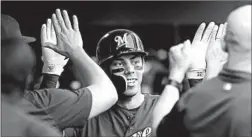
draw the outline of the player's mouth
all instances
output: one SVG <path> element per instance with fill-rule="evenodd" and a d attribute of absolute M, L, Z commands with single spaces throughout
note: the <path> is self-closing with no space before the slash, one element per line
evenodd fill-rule
<path fill-rule="evenodd" d="M 137 79 L 135 78 L 127 78 L 127 86 L 135 86 L 137 82 Z"/>

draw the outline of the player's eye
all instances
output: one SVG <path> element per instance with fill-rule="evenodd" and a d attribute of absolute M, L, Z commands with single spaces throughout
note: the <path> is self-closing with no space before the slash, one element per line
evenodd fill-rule
<path fill-rule="evenodd" d="M 120 73 L 124 71 L 123 65 L 122 61 L 114 61 L 113 63 L 112 61 L 111 69 L 112 73 Z"/>
<path fill-rule="evenodd" d="M 117 67 L 122 67 L 123 66 L 122 62 L 113 62 L 112 66 Z"/>
<path fill-rule="evenodd" d="M 137 58 L 132 60 L 132 64 L 135 68 L 136 69 L 142 69 L 143 65 L 142 67 L 142 62 L 141 58 L 139 58 L 141 59 Z"/>
<path fill-rule="evenodd" d="M 139 60 L 133 60 L 132 63 L 133 65 L 137 65 L 141 63 L 140 62 Z"/>

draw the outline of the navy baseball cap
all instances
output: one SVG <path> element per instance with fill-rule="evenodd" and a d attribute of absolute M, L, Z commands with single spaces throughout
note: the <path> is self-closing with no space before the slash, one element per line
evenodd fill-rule
<path fill-rule="evenodd" d="M 20 30 L 19 24 L 18 23 L 14 18 L 10 16 L 5 14 L 1 14 L 1 40 L 22 40 L 26 43 L 28 43 L 36 41 L 37 40 L 33 37 L 23 36 Z"/>

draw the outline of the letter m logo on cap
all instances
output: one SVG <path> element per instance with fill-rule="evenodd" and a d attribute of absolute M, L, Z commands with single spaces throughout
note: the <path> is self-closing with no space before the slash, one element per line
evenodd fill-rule
<path fill-rule="evenodd" d="M 115 36 L 115 38 L 114 39 L 117 44 L 116 50 L 117 50 L 122 47 L 127 48 L 134 48 L 134 42 L 133 38 L 130 34 L 126 33 L 124 33 L 123 37 L 121 36 Z"/>

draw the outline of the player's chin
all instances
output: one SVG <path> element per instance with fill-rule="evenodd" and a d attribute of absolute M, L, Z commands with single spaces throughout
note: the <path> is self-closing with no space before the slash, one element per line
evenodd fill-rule
<path fill-rule="evenodd" d="M 135 96 L 138 92 L 138 90 L 134 87 L 132 87 L 128 86 L 127 89 L 123 94 L 124 96 L 131 97 Z"/>

